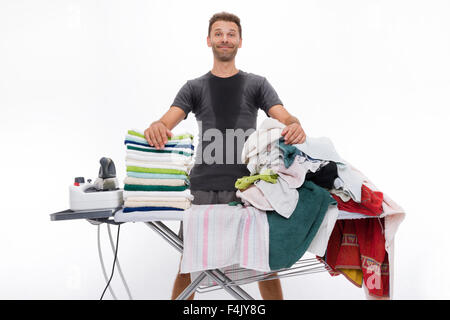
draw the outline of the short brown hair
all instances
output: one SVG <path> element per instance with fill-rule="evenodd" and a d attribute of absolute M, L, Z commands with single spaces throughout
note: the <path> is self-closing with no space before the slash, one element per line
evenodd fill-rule
<path fill-rule="evenodd" d="M 209 20 L 208 37 L 210 34 L 212 25 L 217 21 L 225 21 L 234 22 L 238 27 L 240 38 L 242 38 L 242 30 L 239 17 L 231 13 L 223 12 L 222 12 L 214 14 Z"/>

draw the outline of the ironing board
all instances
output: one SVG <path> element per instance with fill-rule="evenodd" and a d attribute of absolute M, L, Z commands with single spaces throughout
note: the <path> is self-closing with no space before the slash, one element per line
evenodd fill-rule
<path fill-rule="evenodd" d="M 199 293 L 203 293 L 215 290 L 223 289 L 236 299 L 245 300 L 255 300 L 239 286 L 257 281 L 263 281 L 316 273 L 330 271 L 328 267 L 314 258 L 309 259 L 300 259 L 294 265 L 289 268 L 275 270 L 251 276 L 247 276 L 245 271 L 249 269 L 239 268 L 233 269 L 234 276 L 238 280 L 233 280 L 225 273 L 219 269 L 207 270 L 197 272 L 198 275 L 191 283 L 176 299 L 178 300 L 187 299 L 195 290 Z M 176 221 L 177 220 L 182 221 L 184 211 L 165 211 L 131 212 L 125 213 L 119 209 L 114 216 L 115 223 L 134 222 L 143 222 L 149 227 L 157 233 L 181 254 L 183 253 L 183 241 L 179 236 L 162 222 L 166 220 Z M 362 218 L 367 218 L 367 216 L 359 214 L 341 213 L 338 219 Z M 215 283 L 210 285 L 201 286 L 202 281 L 207 277 Z M 244 274 L 240 279 L 236 274 Z"/>
<path fill-rule="evenodd" d="M 222 289 L 228 293 L 234 298 L 240 300 L 253 300 L 255 299 L 239 286 L 257 281 L 264 281 L 269 280 L 329 271 L 328 267 L 314 258 L 308 259 L 300 259 L 294 265 L 289 268 L 271 271 L 253 276 L 245 276 L 236 280 L 232 280 L 227 274 L 218 269 L 204 270 L 197 273 L 198 275 L 191 283 L 176 299 L 179 300 L 185 300 L 195 291 L 199 293 Z M 114 209 L 96 210 L 91 211 L 87 210 L 78 212 L 67 210 L 51 214 L 50 217 L 52 221 L 79 219 L 85 219 L 94 224 L 99 224 L 104 223 L 116 225 L 129 222 L 142 222 L 158 234 L 182 255 L 183 251 L 183 241 L 175 232 L 165 225 L 163 221 L 182 221 L 183 217 L 184 211 L 146 211 L 130 212 L 124 213 L 123 208 L 119 207 Z M 340 219 L 374 218 L 355 213 L 340 212 L 338 218 Z M 245 274 L 246 269 L 242 268 L 232 269 L 235 277 L 237 273 Z M 209 278 L 214 284 L 205 286 L 200 285 L 205 278 Z"/>
<path fill-rule="evenodd" d="M 183 211 L 164 211 L 134 212 L 124 213 L 121 209 L 114 214 L 114 221 L 119 223 L 128 222 L 143 222 L 157 233 L 179 252 L 183 254 L 183 240 L 174 232 L 162 222 L 166 220 L 177 221 L 183 221 Z M 198 289 L 202 281 L 207 277 L 208 277 L 219 285 L 233 297 L 240 300 L 255 300 L 249 294 L 240 287 L 232 282 L 223 272 L 218 269 L 202 271 L 199 276 L 194 279 L 191 283 L 176 299 L 179 300 L 186 300 L 192 293 Z"/>

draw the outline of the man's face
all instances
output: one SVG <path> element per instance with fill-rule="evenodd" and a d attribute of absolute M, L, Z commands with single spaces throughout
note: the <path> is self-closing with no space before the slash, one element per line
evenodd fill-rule
<path fill-rule="evenodd" d="M 211 27 L 211 32 L 207 39 L 208 46 L 212 48 L 213 53 L 216 58 L 221 61 L 229 61 L 233 60 L 242 44 L 242 40 L 239 35 L 238 26 L 234 22 L 224 21 L 216 21 Z"/>

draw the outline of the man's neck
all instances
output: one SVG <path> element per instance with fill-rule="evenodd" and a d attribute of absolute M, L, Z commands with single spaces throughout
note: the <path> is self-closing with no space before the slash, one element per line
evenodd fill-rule
<path fill-rule="evenodd" d="M 214 64 L 211 73 L 216 76 L 226 78 L 226 77 L 230 77 L 238 73 L 240 71 L 236 68 L 235 64 L 235 60 L 233 59 L 232 61 L 228 61 L 226 62 L 214 60 Z"/>

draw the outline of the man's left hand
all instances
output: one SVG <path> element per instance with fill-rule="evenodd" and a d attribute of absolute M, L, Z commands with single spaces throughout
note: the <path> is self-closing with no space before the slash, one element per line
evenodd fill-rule
<path fill-rule="evenodd" d="M 303 129 L 299 123 L 294 123 L 289 125 L 284 128 L 281 134 L 284 138 L 286 144 L 302 144 L 306 139 L 306 135 Z"/>

